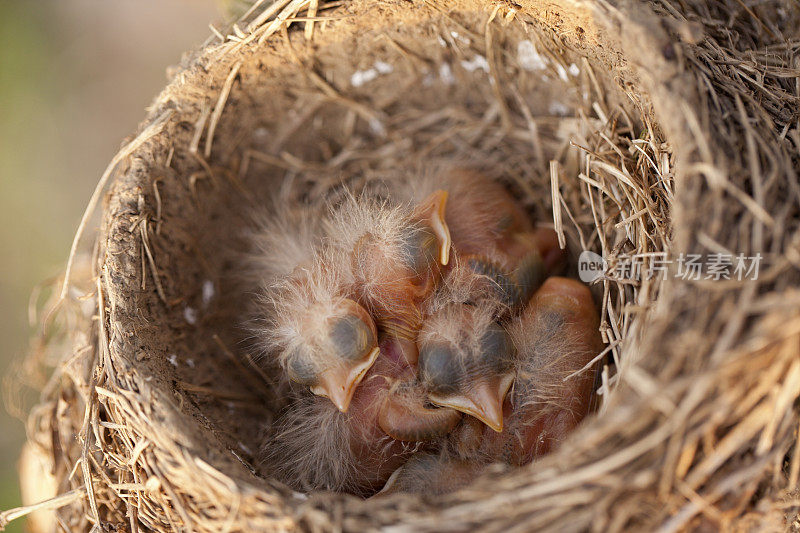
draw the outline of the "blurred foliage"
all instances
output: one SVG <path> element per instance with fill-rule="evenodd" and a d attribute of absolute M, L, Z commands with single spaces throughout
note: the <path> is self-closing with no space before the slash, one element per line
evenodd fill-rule
<path fill-rule="evenodd" d="M 33 287 L 43 280 L 59 274 L 64 267 L 74 230 L 98 177 L 123 140 L 144 116 L 144 109 L 165 83 L 165 68 L 179 61 L 182 53 L 199 45 L 210 34 L 207 24 L 220 17 L 219 0 L 116 0 L 110 3 L 93 0 L 0 0 L 0 251 L 0 373 L 6 376 L 13 361 L 25 353 L 32 329 L 27 320 L 27 303 Z M 0 408 L 0 511 L 20 505 L 17 477 L 17 459 L 24 436 L 24 425 Z M 22 532 L 20 521 L 11 524 L 5 531 Z"/>
<path fill-rule="evenodd" d="M 225 16 L 227 20 L 236 20 L 242 15 L 254 4 L 255 0 L 217 0 L 221 11 Z M 272 1 L 266 1 L 267 6 Z"/>
<path fill-rule="evenodd" d="M 28 218 L 27 212 L 32 200 L 41 192 L 37 183 L 26 175 L 26 158 L 34 155 L 31 151 L 19 152 L 26 146 L 41 146 L 36 137 L 36 125 L 29 119 L 42 109 L 42 101 L 52 97 L 51 84 L 42 82 L 41 77 L 47 55 L 52 53 L 46 40 L 41 38 L 43 31 L 42 22 L 34 11 L 17 2 L 0 2 L 0 102 L 3 110 L 0 116 L 0 197 L 2 201 L 0 212 L 0 249 L 4 250 L 0 264 L 0 338 L 4 339 L 4 346 L 0 356 L 0 372 L 7 373 L 10 361 L 22 352 L 29 329 L 26 323 L 24 309 L 18 308 L 19 304 L 26 301 L 31 287 L 48 273 L 46 251 L 53 248 L 59 235 L 46 231 L 47 221 L 40 219 L 23 230 L 19 225 Z M 0 510 L 20 505 L 16 468 L 18 450 L 24 436 L 23 425 L 2 411 L 0 415 L 0 426 L 4 427 L 0 435 Z M 22 524 L 18 522 L 10 524 L 6 531 L 15 532 L 22 531 Z"/>

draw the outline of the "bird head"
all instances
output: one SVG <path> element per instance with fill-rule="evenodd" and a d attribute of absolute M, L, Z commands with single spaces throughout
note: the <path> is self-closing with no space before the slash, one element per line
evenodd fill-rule
<path fill-rule="evenodd" d="M 494 318 L 494 314 L 484 305 L 454 304 L 444 308 L 427 319 L 419 340 L 419 372 L 420 380 L 428 392 L 428 398 L 433 404 L 458 410 L 479 419 L 498 433 L 503 430 L 503 402 L 514 380 L 514 345 L 508 333 Z"/>
<path fill-rule="evenodd" d="M 444 218 L 447 192 L 439 190 L 431 194 L 411 211 L 401 207 L 390 207 L 383 203 L 362 201 L 349 205 L 339 217 L 339 225 L 350 226 L 354 238 L 353 247 L 353 268 L 357 281 L 363 285 L 366 296 L 379 300 L 392 293 L 403 292 L 413 299 L 425 298 L 434 289 L 439 267 L 448 264 L 451 244 L 449 230 Z"/>
<path fill-rule="evenodd" d="M 367 311 L 354 300 L 343 298 L 330 306 L 311 306 L 307 311 L 296 342 L 285 351 L 283 361 L 288 375 L 291 380 L 307 386 L 315 394 L 329 398 L 340 411 L 346 412 L 356 388 L 375 361 L 379 353 L 376 326 Z"/>

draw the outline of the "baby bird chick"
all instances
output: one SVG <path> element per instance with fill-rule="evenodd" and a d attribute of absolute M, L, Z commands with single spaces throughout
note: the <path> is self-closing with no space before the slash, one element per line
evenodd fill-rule
<path fill-rule="evenodd" d="M 448 196 L 445 217 L 455 251 L 460 255 L 462 262 L 477 273 L 485 277 L 486 290 L 492 290 L 508 307 L 517 308 L 525 304 L 547 275 L 554 272 L 563 262 L 564 252 L 559 248 L 557 236 L 553 230 L 533 227 L 527 215 L 501 184 L 475 171 L 463 168 L 455 168 L 443 173 L 416 179 L 403 180 L 395 183 L 393 193 L 399 198 L 410 198 L 412 202 L 435 188 L 446 191 Z"/>
<path fill-rule="evenodd" d="M 602 350 L 603 345 L 599 330 L 599 315 L 588 287 L 582 283 L 567 278 L 551 277 L 538 290 L 523 313 L 509 328 L 518 353 L 517 376 L 513 393 L 507 406 L 507 433 L 502 436 L 485 432 L 481 445 L 481 455 L 516 465 L 524 464 L 558 446 L 589 412 L 595 373 L 592 368 L 577 374 Z"/>
<path fill-rule="evenodd" d="M 450 236 L 444 217 L 447 194 L 439 189 L 432 192 L 412 209 L 404 205 L 392 205 L 367 198 L 349 198 L 333 215 L 327 225 L 327 233 L 333 246 L 342 251 L 351 250 L 351 270 L 353 277 L 353 289 L 356 297 L 369 311 L 381 333 L 394 340 L 398 349 L 386 352 L 401 357 L 410 365 L 416 364 L 418 355 L 415 341 L 423 320 L 419 304 L 430 295 L 438 283 L 441 268 L 449 262 Z"/>
<path fill-rule="evenodd" d="M 547 280 L 537 292 L 524 312 L 510 327 L 510 333 L 518 351 L 516 366 L 516 382 L 503 407 L 506 424 L 504 433 L 493 432 L 472 418 L 466 417 L 445 440 L 439 453 L 420 451 L 412 457 L 390 477 L 381 493 L 409 492 L 440 494 L 459 489 L 480 475 L 488 464 L 498 462 L 514 465 L 526 464 L 556 448 L 588 413 L 592 392 L 594 372 L 590 370 L 568 378 L 589 363 L 602 348 L 602 341 L 598 332 L 599 317 L 588 287 L 574 280 L 554 277 Z M 421 349 L 421 362 L 426 352 Z"/>
<path fill-rule="evenodd" d="M 403 363 L 381 355 L 355 392 L 349 410 L 345 413 L 338 411 L 330 402 L 301 390 L 294 402 L 287 407 L 275 425 L 262 451 L 262 459 L 266 472 L 298 490 L 329 490 L 367 496 L 372 495 L 383 486 L 388 478 L 410 455 L 425 447 L 424 442 L 443 438 L 459 421 L 461 415 L 455 411 L 425 407 L 421 394 L 399 394 L 391 388 L 397 383 L 410 383 L 414 377 L 414 370 Z M 388 417 L 388 424 L 404 433 L 399 440 L 388 436 L 380 424 Z"/>
<path fill-rule="evenodd" d="M 278 207 L 276 214 L 264 223 L 257 237 L 265 290 L 261 303 L 267 317 L 259 334 L 265 338 L 268 353 L 276 353 L 286 376 L 291 380 L 308 386 L 313 393 L 328 397 L 340 411 L 346 412 L 356 388 L 378 356 L 378 330 L 394 339 L 398 347 L 385 350 L 388 356 L 404 359 L 407 364 L 416 364 L 417 354 L 414 338 L 422 320 L 417 306 L 436 286 L 439 266 L 449 261 L 450 239 L 443 217 L 446 193 L 436 191 L 414 208 L 395 207 L 366 198 L 350 197 L 326 217 L 309 209 L 290 210 Z M 357 300 L 367 304 L 371 314 Z"/>
<path fill-rule="evenodd" d="M 254 267 L 261 277 L 262 293 L 257 303 L 259 319 L 254 330 L 255 336 L 263 341 L 265 353 L 275 354 L 286 378 L 307 386 L 316 394 L 327 397 L 342 412 L 346 412 L 356 388 L 378 356 L 377 328 L 367 310 L 352 298 L 353 276 L 349 254 L 323 243 L 319 213 L 308 209 L 290 210 L 278 207 L 275 215 L 262 223 L 255 239 L 258 248 Z"/>
<path fill-rule="evenodd" d="M 428 399 L 436 405 L 457 410 L 479 419 L 496 432 L 503 431 L 503 402 L 514 378 L 514 347 L 511 337 L 498 320 L 507 311 L 504 302 L 481 290 L 483 277 L 464 265 L 458 265 L 451 270 L 442 289 L 426 303 L 427 318 L 419 336 L 419 381 L 428 394 Z"/>

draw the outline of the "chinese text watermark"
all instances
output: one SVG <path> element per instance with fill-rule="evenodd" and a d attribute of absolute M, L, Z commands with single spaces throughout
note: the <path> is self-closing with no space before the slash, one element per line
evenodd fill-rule
<path fill-rule="evenodd" d="M 763 256 L 759 253 L 754 255 L 721 253 L 699 254 L 690 254 L 682 253 L 673 258 L 668 258 L 666 252 L 622 255 L 614 257 L 613 261 L 608 261 L 600 255 L 590 251 L 585 251 L 580 254 L 578 265 L 580 279 L 587 283 L 594 281 L 600 278 L 637 281 L 652 279 L 660 275 L 664 276 L 671 275 L 676 278 L 693 281 L 702 280 L 718 281 L 725 280 L 757 280 Z"/>

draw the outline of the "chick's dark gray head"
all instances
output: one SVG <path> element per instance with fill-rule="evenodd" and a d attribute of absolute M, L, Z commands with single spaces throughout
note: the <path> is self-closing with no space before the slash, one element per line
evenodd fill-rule
<path fill-rule="evenodd" d="M 313 393 L 328 397 L 340 411 L 346 412 L 356 388 L 368 370 L 372 367 L 379 352 L 376 327 L 366 310 L 353 300 L 344 299 L 331 309 L 309 309 L 307 318 L 301 326 L 301 332 L 296 343 L 287 349 L 284 355 L 284 365 L 290 379 L 301 384 L 308 386 Z"/>
<path fill-rule="evenodd" d="M 476 417 L 497 431 L 502 431 L 503 423 L 502 406 L 513 379 L 514 346 L 508 332 L 499 324 L 486 314 L 484 309 L 466 304 L 460 304 L 444 310 L 427 321 L 420 342 L 419 374 L 421 383 L 428 391 L 430 401 L 435 404 L 452 408 Z"/>

